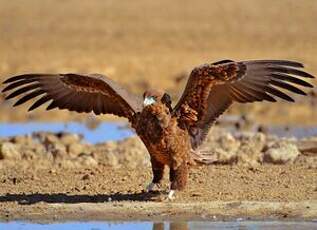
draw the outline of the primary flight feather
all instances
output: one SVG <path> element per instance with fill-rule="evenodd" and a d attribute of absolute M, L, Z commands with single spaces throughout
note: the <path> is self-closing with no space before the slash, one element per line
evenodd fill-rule
<path fill-rule="evenodd" d="M 307 94 L 298 87 L 307 87 L 311 88 L 314 86 L 301 78 L 315 78 L 310 74 L 303 71 L 303 65 L 297 62 L 284 60 L 257 60 L 236 62 L 231 60 L 224 60 L 215 63 L 202 65 L 193 69 L 190 75 L 185 89 L 180 99 L 173 109 L 171 99 L 167 93 L 156 90 L 147 90 L 142 97 L 130 93 L 122 87 L 105 76 L 98 74 L 26 74 L 12 77 L 4 81 L 5 87 L 2 92 L 10 92 L 6 99 L 22 96 L 15 102 L 14 106 L 22 104 L 34 98 L 38 98 L 28 110 L 33 110 L 50 100 L 47 110 L 57 108 L 80 112 L 93 112 L 97 114 L 112 114 L 127 118 L 147 148 L 151 158 L 153 178 L 147 189 L 151 190 L 155 185 L 160 184 L 166 164 L 170 167 L 170 190 L 168 198 L 172 198 L 174 191 L 184 189 L 187 183 L 189 166 L 198 162 L 208 162 L 208 156 L 201 156 L 196 150 L 201 145 L 214 121 L 235 102 L 244 103 L 259 101 L 276 102 L 276 97 L 287 101 L 294 102 L 287 92 L 303 95 Z"/>

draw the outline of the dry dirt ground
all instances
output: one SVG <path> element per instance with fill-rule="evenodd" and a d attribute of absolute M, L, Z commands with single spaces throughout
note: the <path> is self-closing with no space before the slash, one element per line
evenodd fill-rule
<path fill-rule="evenodd" d="M 202 148 L 213 153 L 215 162 L 207 166 L 196 166 L 191 170 L 189 183 L 187 189 L 176 194 L 176 199 L 172 201 L 165 201 L 168 188 L 167 174 L 161 188 L 154 192 L 148 193 L 143 190 L 152 178 L 148 155 L 142 143 L 135 137 L 117 142 L 111 142 L 95 145 L 82 144 L 79 136 L 71 134 L 60 134 L 40 133 L 30 136 L 18 137 L 0 140 L 0 219 L 7 220 L 17 219 L 40 220 L 93 219 L 110 219 L 114 220 L 129 219 L 152 219 L 156 220 L 173 219 L 210 219 L 219 220 L 239 217 L 260 219 L 267 218 L 285 218 L 312 219 L 317 218 L 317 138 L 302 140 L 286 139 L 282 140 L 259 133 L 255 134 L 245 133 L 233 135 L 222 129 L 215 128 Z"/>
<path fill-rule="evenodd" d="M 60 1 L 48 0 L 44 2 L 40 0 L 30 0 L 22 4 L 17 0 L 8 1 L 0 0 L 0 50 L 0 81 L 11 75 L 33 72 L 48 73 L 70 72 L 103 73 L 123 84 L 133 92 L 142 94 L 145 88 L 156 86 L 165 89 L 177 100 L 187 79 L 180 81 L 182 76 L 186 76 L 191 69 L 198 65 L 223 59 L 243 60 L 248 59 L 289 59 L 304 62 L 310 74 L 317 75 L 317 61 L 316 57 L 317 47 L 317 29 L 316 25 L 317 5 L 316 0 L 306 0 L 302 1 L 290 0 L 271 1 L 263 0 L 254 1 L 244 0 L 231 1 L 199 0 L 194 2 L 178 0 L 172 2 L 167 0 L 154 1 L 140 0 L 136 1 L 92 0 L 79 3 L 75 0 Z M 270 104 L 260 103 L 241 106 L 235 105 L 230 113 L 251 113 L 260 123 L 288 123 L 315 124 L 316 108 L 309 98 L 295 104 L 283 103 Z M 5 103 L 0 98 L 0 121 L 23 121 L 27 119 L 55 120 L 82 120 L 86 117 L 73 113 L 53 111 L 47 115 L 43 109 L 36 112 L 25 113 L 28 105 L 12 111 L 12 103 Z"/>

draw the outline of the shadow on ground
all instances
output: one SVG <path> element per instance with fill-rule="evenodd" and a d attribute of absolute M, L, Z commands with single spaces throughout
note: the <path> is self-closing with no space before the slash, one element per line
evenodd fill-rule
<path fill-rule="evenodd" d="M 8 194 L 0 196 L 0 203 L 5 202 L 17 202 L 22 205 L 29 205 L 34 204 L 39 202 L 54 203 L 98 203 L 114 201 L 147 201 L 154 200 L 160 196 L 161 192 L 138 192 L 140 193 L 127 194 L 119 193 L 115 193 L 107 195 L 70 195 L 62 193 L 50 194 L 45 193 L 23 194 Z"/>

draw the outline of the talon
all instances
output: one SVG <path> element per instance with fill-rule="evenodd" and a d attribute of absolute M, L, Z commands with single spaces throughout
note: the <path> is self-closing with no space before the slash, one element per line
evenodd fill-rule
<path fill-rule="evenodd" d="M 149 192 L 153 190 L 155 184 L 151 182 L 151 183 L 146 186 L 146 192 Z"/>
<path fill-rule="evenodd" d="M 146 188 L 146 192 L 150 192 L 153 191 L 154 187 L 155 187 L 159 188 L 160 186 L 160 184 L 151 182 Z"/>
<path fill-rule="evenodd" d="M 175 199 L 174 193 L 175 195 L 175 190 L 170 190 L 168 194 L 167 199 L 171 201 Z"/>

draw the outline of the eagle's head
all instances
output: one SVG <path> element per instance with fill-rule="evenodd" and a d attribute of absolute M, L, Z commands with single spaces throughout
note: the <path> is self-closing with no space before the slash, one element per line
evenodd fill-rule
<path fill-rule="evenodd" d="M 158 103 L 162 103 L 166 105 L 169 109 L 170 111 L 172 110 L 171 105 L 172 103 L 170 95 L 169 95 L 163 91 L 154 89 L 150 89 L 150 90 L 145 91 L 143 95 L 143 103 L 144 107 Z"/>

